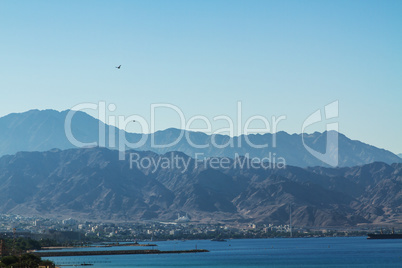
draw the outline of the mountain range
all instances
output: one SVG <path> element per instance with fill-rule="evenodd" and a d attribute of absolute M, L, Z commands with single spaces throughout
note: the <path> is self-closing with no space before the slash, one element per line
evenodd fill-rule
<path fill-rule="evenodd" d="M 223 135 L 210 135 L 200 132 L 183 131 L 171 128 L 150 134 L 143 134 L 129 133 L 115 127 L 107 125 L 83 112 L 77 111 L 74 115 L 71 122 L 71 132 L 75 140 L 85 143 L 100 142 L 99 133 L 105 133 L 105 143 L 98 145 L 113 149 L 118 149 L 120 144 L 124 150 L 128 148 L 119 142 L 125 139 L 130 143 L 139 145 L 132 149 L 144 151 L 152 151 L 159 154 L 175 151 L 182 152 L 194 158 L 205 157 L 224 157 L 235 158 L 236 155 L 262 158 L 273 157 L 285 159 L 287 165 L 303 167 L 314 166 L 328 166 L 327 164 L 316 158 L 307 151 L 302 142 L 318 152 L 325 153 L 326 149 L 327 132 L 307 134 L 289 134 L 285 132 L 243 135 L 234 137 Z M 60 112 L 53 110 L 31 110 L 23 113 L 14 113 L 0 118 L 0 155 L 14 154 L 21 151 L 46 151 L 54 148 L 63 149 L 77 148 L 66 136 L 65 123 L 68 110 Z M 372 146 L 349 138 L 339 132 L 338 138 L 339 148 L 339 161 L 338 166 L 345 167 L 368 164 L 377 161 L 389 164 L 402 162 L 401 158 L 389 151 Z M 260 145 L 267 144 L 266 148 L 255 148 L 252 144 Z M 192 144 L 205 145 L 204 148 L 196 148 Z M 145 143 L 139 146 L 140 139 L 145 139 Z M 154 140 L 158 147 L 152 145 L 151 140 Z"/>
<path fill-rule="evenodd" d="M 266 168 L 263 163 L 251 163 L 249 158 L 228 159 L 225 166 L 214 166 L 211 160 L 202 161 L 196 160 L 181 152 L 171 152 L 160 155 L 150 151 L 127 151 L 126 160 L 118 160 L 118 151 L 96 147 L 94 148 L 70 149 L 65 150 L 55 149 L 43 152 L 19 152 L 13 155 L 7 155 L 0 158 L 0 213 L 6 213 L 52 217 L 72 217 L 84 219 L 121 220 L 152 220 L 167 221 L 174 220 L 178 213 L 187 213 L 192 221 L 205 222 L 244 222 L 287 224 L 289 219 L 289 206 L 292 206 L 292 220 L 295 226 L 354 226 L 368 224 L 396 224 L 402 221 L 402 164 L 396 163 L 390 165 L 382 162 L 376 162 L 360 166 L 336 168 L 318 167 L 303 168 L 292 166 L 284 168 Z M 188 165 L 158 165 L 164 161 L 173 161 L 177 159 Z M 146 159 L 141 166 L 140 159 Z M 135 155 L 135 163 L 130 155 Z M 244 163 L 243 167 L 235 163 Z"/>

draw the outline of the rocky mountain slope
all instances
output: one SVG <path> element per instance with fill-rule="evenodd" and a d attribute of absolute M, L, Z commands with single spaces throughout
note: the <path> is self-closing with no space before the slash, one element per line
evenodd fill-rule
<path fill-rule="evenodd" d="M 86 219 L 137 220 L 175 220 L 178 212 L 187 213 L 192 221 L 207 222 L 259 222 L 279 224 L 287 224 L 289 217 L 289 205 L 291 205 L 293 224 L 300 226 L 355 226 L 359 224 L 395 224 L 402 222 L 402 164 L 389 164 L 377 162 L 362 166 L 337 168 L 314 167 L 305 169 L 288 165 L 285 169 L 264 169 L 261 164 L 240 167 L 237 161 L 251 161 L 247 159 L 226 159 L 223 167 L 216 166 L 212 161 L 200 162 L 180 152 L 174 152 L 161 155 L 148 151 L 129 151 L 125 161 L 118 161 L 118 151 L 102 148 L 87 148 L 83 149 L 53 150 L 44 152 L 20 152 L 14 155 L 0 157 L 0 213 L 8 213 L 28 215 L 39 215 L 51 217 L 62 216 L 69 216 Z M 130 153 L 137 155 L 130 168 Z M 182 164 L 172 164 L 177 159 Z"/>

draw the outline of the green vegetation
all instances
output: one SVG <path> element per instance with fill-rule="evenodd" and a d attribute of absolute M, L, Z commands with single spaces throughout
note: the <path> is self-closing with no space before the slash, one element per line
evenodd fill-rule
<path fill-rule="evenodd" d="M 15 244 L 14 245 L 14 240 L 11 238 L 5 238 L 7 239 L 3 239 L 6 248 L 9 253 L 13 253 L 13 251 L 16 253 L 26 252 L 28 250 L 39 250 L 41 247 L 41 243 L 38 241 L 28 238 L 18 238 L 15 240 Z"/>
<path fill-rule="evenodd" d="M 16 238 L 15 243 L 14 245 L 14 240 L 11 238 L 5 238 L 3 239 L 6 248 L 9 253 L 21 253 L 25 252 L 29 250 L 39 250 L 43 247 L 50 247 L 65 246 L 60 243 L 54 240 L 46 239 L 38 240 L 34 240 L 30 238 Z"/>
<path fill-rule="evenodd" d="M 48 260 L 42 261 L 41 258 L 36 256 L 32 254 L 24 254 L 20 256 L 6 256 L 2 258 L 1 257 L 0 267 L 6 267 L 21 268 L 19 267 L 35 268 L 41 266 L 45 266 L 54 267 L 54 263 L 53 262 Z"/>

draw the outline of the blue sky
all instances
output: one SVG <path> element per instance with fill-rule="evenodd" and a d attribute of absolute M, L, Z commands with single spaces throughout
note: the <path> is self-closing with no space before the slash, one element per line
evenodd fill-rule
<path fill-rule="evenodd" d="M 211 119 L 221 114 L 236 117 L 238 100 L 242 102 L 243 119 L 257 114 L 266 117 L 286 115 L 286 119 L 279 124 L 279 129 L 291 133 L 300 133 L 303 122 L 311 113 L 334 101 L 339 100 L 339 131 L 352 138 L 398 153 L 402 153 L 402 15 L 402 1 L 230 1 L 0 1 L 0 88 L 2 95 L 0 102 L 0 116 L 32 109 L 49 109 L 64 110 L 84 102 L 115 104 L 117 108 L 111 115 L 140 115 L 150 121 L 150 104 L 155 103 L 170 103 L 180 108 L 188 119 L 197 114 Z M 156 128 L 178 127 L 178 119 L 174 112 L 166 109 L 156 113 Z M 325 130 L 324 123 L 309 127 L 308 132 Z M 141 131 L 137 126 L 131 125 L 129 131 Z M 202 126 L 203 122 L 194 122 L 194 126 Z M 216 121 L 214 129 L 223 127 Z M 122 70 L 113 67 L 122 64 Z"/>

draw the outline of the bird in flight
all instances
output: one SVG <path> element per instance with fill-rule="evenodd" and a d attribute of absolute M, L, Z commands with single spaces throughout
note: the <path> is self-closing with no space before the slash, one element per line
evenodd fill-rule
<path fill-rule="evenodd" d="M 114 68 L 120 69 L 121 67 L 121 65 L 120 65 Z"/>

